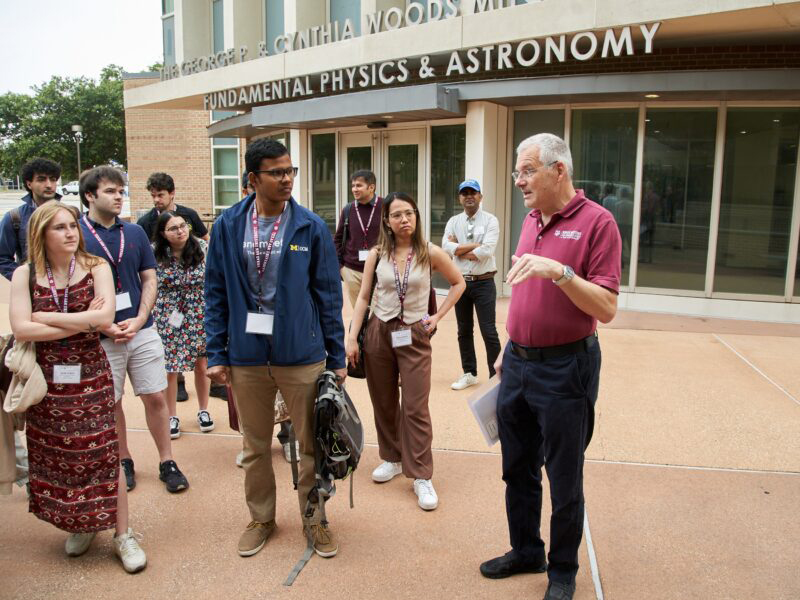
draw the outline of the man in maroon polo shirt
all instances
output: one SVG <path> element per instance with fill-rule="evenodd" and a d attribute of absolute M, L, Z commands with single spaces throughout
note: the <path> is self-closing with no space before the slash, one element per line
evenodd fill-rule
<path fill-rule="evenodd" d="M 613 215 L 572 186 L 572 157 L 566 142 L 551 134 L 538 134 L 523 141 L 517 149 L 517 164 L 512 177 L 523 194 L 526 207 L 532 209 L 524 221 L 519 242 L 506 281 L 513 287 L 507 323 L 510 340 L 494 367 L 501 379 L 497 405 L 498 428 L 501 444 L 511 551 L 481 564 L 481 573 L 488 578 L 503 578 L 519 573 L 548 573 L 549 582 L 544 600 L 568 600 L 573 599 L 584 516 L 583 473 L 584 451 L 592 436 L 601 358 L 596 329 L 597 321 L 608 323 L 616 315 L 622 242 Z M 545 559 L 545 546 L 540 534 L 542 492 L 540 467 L 546 467 L 551 493 L 550 551 Z"/>
<path fill-rule="evenodd" d="M 334 240 L 340 267 L 340 273 L 349 295 L 351 306 L 355 306 L 361 284 L 365 260 L 369 249 L 376 244 L 380 230 L 381 198 L 376 196 L 376 178 L 371 170 L 358 170 L 351 175 L 351 191 L 355 201 L 345 206 L 342 210 Z"/>

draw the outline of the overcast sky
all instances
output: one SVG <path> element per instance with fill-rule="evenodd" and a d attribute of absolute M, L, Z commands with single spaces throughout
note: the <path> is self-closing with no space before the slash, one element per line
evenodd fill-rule
<path fill-rule="evenodd" d="M 162 60 L 163 52 L 159 0 L 8 0 L 0 0 L 0 55 L 2 62 L 0 69 L 0 95 L 8 92 L 31 93 L 30 86 L 46 82 L 54 75 L 75 77 L 84 76 L 97 79 L 102 68 L 111 63 L 119 65 L 126 71 L 136 72 Z"/>

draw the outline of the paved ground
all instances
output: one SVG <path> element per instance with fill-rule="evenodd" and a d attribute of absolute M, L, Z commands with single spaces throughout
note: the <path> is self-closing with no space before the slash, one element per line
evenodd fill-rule
<path fill-rule="evenodd" d="M 594 439 L 587 453 L 585 492 L 591 545 L 584 538 L 576 599 L 800 599 L 800 520 L 796 516 L 800 492 L 800 325 L 779 325 L 626 313 L 600 331 L 604 362 Z M 213 399 L 211 409 L 219 427 L 212 434 L 201 434 L 192 419 L 196 409 L 190 380 L 190 402 L 178 405 L 186 432 L 174 445 L 174 453 L 193 485 L 184 495 L 170 496 L 157 479 L 157 458 L 139 402 L 130 392 L 124 397 L 139 484 L 130 497 L 133 523 L 149 556 L 149 568 L 134 577 L 125 574 L 111 556 L 110 532 L 102 533 L 84 557 L 69 560 L 63 553 L 65 534 L 27 514 L 24 492 L 0 499 L 0 598 L 315 598 L 337 596 L 352 598 L 541 598 L 547 583 L 543 575 L 525 575 L 497 582 L 483 579 L 477 571 L 480 561 L 508 550 L 498 447 L 487 448 L 464 402 L 471 391 L 450 392 L 449 385 L 460 373 L 453 315 L 448 316 L 433 341 L 435 369 L 431 399 L 439 509 L 429 514 L 420 510 L 408 480 L 373 485 L 368 473 L 379 462 L 370 402 L 364 381 L 347 385 L 366 423 L 368 447 L 355 479 L 355 509 L 349 509 L 345 484 L 329 505 L 329 516 L 340 537 L 340 554 L 331 560 L 314 557 L 291 589 L 280 585 L 303 549 L 296 503 L 288 469 L 276 440 L 272 448 L 279 484 L 278 530 L 263 552 L 242 560 L 234 552 L 240 531 L 249 521 L 242 493 L 243 472 L 233 464 L 241 439 L 226 426 L 226 403 Z M 503 331 L 507 300 L 498 302 L 498 328 Z"/>

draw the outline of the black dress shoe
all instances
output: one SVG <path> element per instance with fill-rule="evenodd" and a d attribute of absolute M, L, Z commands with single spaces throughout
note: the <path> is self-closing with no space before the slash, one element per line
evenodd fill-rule
<path fill-rule="evenodd" d="M 540 563 L 530 563 L 521 561 L 513 557 L 511 551 L 502 556 L 486 561 L 480 565 L 480 572 L 485 577 L 493 579 L 500 579 L 523 573 L 542 573 L 546 571 L 547 565 L 544 560 Z"/>
<path fill-rule="evenodd" d="M 228 397 L 227 390 L 227 385 L 221 384 L 211 383 L 209 395 L 212 397 L 218 398 L 227 401 Z"/>
<path fill-rule="evenodd" d="M 130 491 L 135 488 L 136 484 L 135 476 L 135 472 L 133 460 L 129 458 L 122 458 L 120 462 L 125 474 L 127 491 Z"/>
<path fill-rule="evenodd" d="M 572 600 L 576 587 L 575 581 L 569 584 L 551 581 L 550 581 L 543 600 Z"/>
<path fill-rule="evenodd" d="M 183 402 L 188 400 L 188 394 L 183 381 L 178 381 L 177 386 L 177 395 L 176 400 L 179 402 Z"/>

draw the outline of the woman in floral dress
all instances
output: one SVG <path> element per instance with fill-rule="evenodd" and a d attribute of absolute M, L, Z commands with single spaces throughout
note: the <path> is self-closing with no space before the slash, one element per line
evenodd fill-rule
<path fill-rule="evenodd" d="M 30 467 L 30 513 L 70 533 L 66 543 L 66 555 L 78 556 L 86 552 L 98 531 L 115 528 L 114 550 L 128 573 L 145 569 L 146 557 L 128 524 L 127 491 L 120 469 L 113 382 L 110 368 L 97 331 L 113 324 L 115 301 L 112 272 L 106 261 L 86 253 L 76 210 L 57 201 L 50 201 L 37 208 L 29 221 L 28 236 L 29 263 L 18 267 L 13 275 L 10 309 L 10 322 L 17 342 L 35 341 L 37 361 L 47 383 L 47 392 L 42 401 L 28 409 L 26 430 Z"/>
<path fill-rule="evenodd" d="M 192 232 L 184 218 L 171 211 L 165 211 L 159 216 L 153 235 L 153 246 L 157 263 L 158 295 L 154 311 L 154 318 L 165 349 L 165 359 L 168 378 L 167 397 L 170 414 L 170 432 L 172 440 L 180 437 L 180 421 L 177 415 L 177 381 L 179 373 L 194 371 L 195 384 L 199 407 L 197 419 L 201 431 L 206 432 L 213 430 L 215 426 L 208 411 L 210 381 L 206 376 L 206 338 L 203 324 L 204 312 L 204 282 L 206 242 L 196 237 Z"/>

